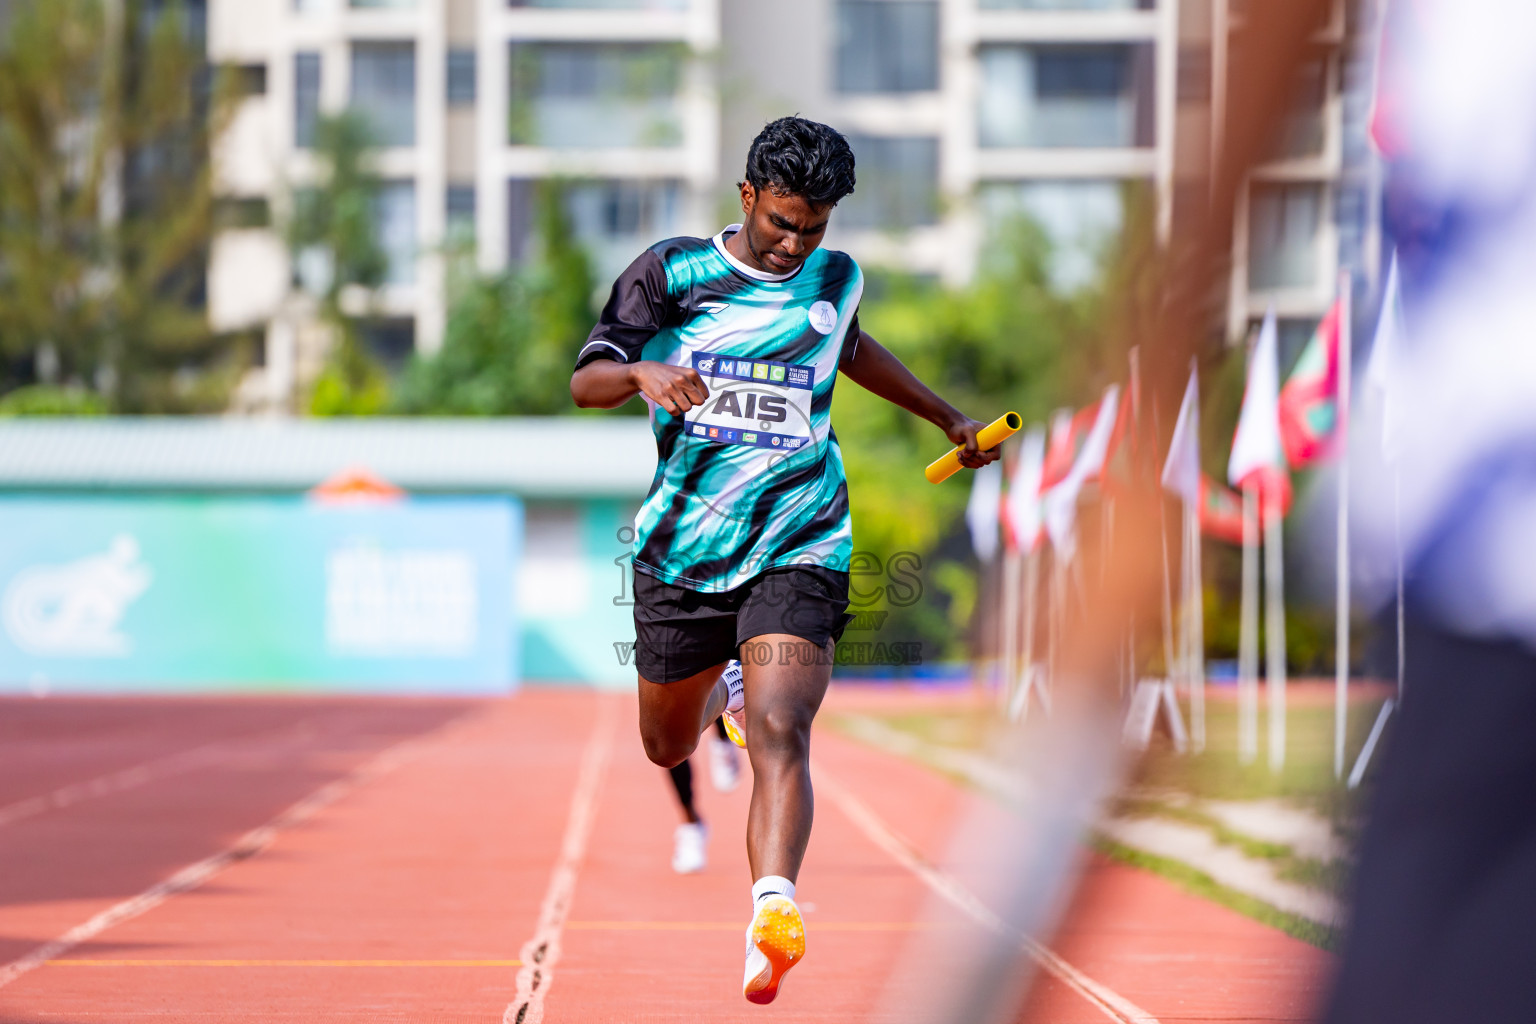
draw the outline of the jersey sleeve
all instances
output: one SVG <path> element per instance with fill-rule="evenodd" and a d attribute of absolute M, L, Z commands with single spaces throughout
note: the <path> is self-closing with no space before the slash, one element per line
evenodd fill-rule
<path fill-rule="evenodd" d="M 655 251 L 646 250 L 616 280 L 598 321 L 576 359 L 576 369 L 599 359 L 610 359 L 626 363 L 637 361 L 645 344 L 662 328 L 677 321 L 677 305 L 670 293 L 665 266 Z"/>
<path fill-rule="evenodd" d="M 861 331 L 857 309 L 856 309 L 842 343 L 841 352 L 839 358 L 839 365 L 845 365 L 855 358 L 859 339 Z"/>

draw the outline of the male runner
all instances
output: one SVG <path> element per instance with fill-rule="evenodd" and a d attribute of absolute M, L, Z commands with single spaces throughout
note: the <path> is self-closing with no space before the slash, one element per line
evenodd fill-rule
<path fill-rule="evenodd" d="M 754 774 L 747 839 L 755 914 L 748 929 L 744 995 L 757 1004 L 773 1000 L 783 975 L 804 953 L 804 925 L 794 900 L 795 883 L 812 826 L 812 793 L 808 767 L 810 727 L 829 683 L 835 642 L 845 626 L 852 544 L 845 474 L 829 414 L 836 372 L 940 427 L 971 469 L 995 461 L 997 453 L 977 451 L 976 432 L 982 425 L 945 403 L 857 325 L 863 274 L 848 255 L 819 248 L 835 204 L 855 188 L 854 157 L 842 135 L 824 125 L 791 116 L 769 123 L 751 144 L 740 194 L 744 220 L 709 239 L 678 237 L 651 246 L 621 275 L 577 362 L 570 387 L 577 406 L 613 409 L 640 393 L 649 407 L 660 462 L 650 492 L 637 517 L 634 559 L 641 734 L 647 755 L 663 767 L 678 764 L 692 753 L 701 734 L 722 711 L 742 730 Z M 734 656 L 744 665 L 744 689 L 721 678 L 722 668 Z"/>

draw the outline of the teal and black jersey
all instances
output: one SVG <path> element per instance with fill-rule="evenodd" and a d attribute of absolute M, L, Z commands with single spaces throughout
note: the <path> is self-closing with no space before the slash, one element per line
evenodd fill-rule
<path fill-rule="evenodd" d="M 635 570 L 675 585 L 706 592 L 728 592 L 767 569 L 798 564 L 846 570 L 851 556 L 851 529 L 844 467 L 829 417 L 833 390 L 845 345 L 856 345 L 863 276 L 855 261 L 843 253 L 818 248 L 794 274 L 774 276 L 746 266 L 728 253 L 724 242 L 740 225 L 732 225 L 712 239 L 674 238 L 649 248 L 618 278 L 599 322 L 578 357 L 577 367 L 602 357 L 627 362 L 651 360 L 695 368 L 710 394 L 706 403 L 676 417 L 648 400 L 659 463 L 650 492 L 636 519 Z"/>

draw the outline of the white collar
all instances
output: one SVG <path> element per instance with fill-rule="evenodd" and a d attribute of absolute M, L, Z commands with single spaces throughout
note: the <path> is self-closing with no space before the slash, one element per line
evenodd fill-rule
<path fill-rule="evenodd" d="M 730 253 L 725 244 L 727 237 L 741 230 L 743 226 L 739 223 L 727 225 L 720 233 L 713 237 L 712 242 L 718 251 L 736 271 L 751 279 L 766 282 L 781 282 L 789 280 L 803 269 L 804 263 L 789 273 L 775 275 L 746 265 Z"/>

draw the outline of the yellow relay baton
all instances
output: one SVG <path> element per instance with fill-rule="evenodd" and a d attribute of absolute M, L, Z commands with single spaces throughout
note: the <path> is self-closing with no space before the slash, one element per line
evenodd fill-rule
<path fill-rule="evenodd" d="M 1022 428 L 1022 418 L 1015 412 L 1008 412 L 977 432 L 978 451 L 992 450 Z M 958 446 L 926 467 L 925 475 L 932 484 L 940 483 L 962 468 L 959 456 L 963 448 Z"/>

